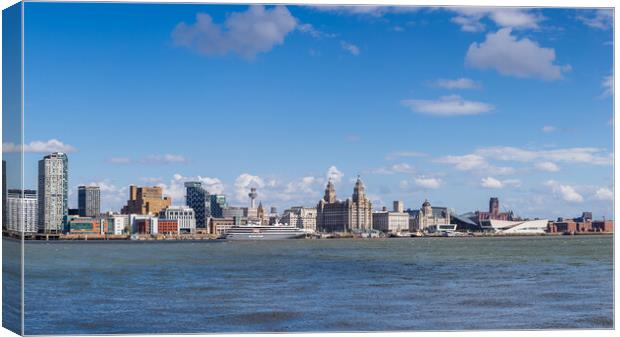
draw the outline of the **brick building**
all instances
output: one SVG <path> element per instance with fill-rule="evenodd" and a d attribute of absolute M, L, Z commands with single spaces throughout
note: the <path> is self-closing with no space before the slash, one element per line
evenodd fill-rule
<path fill-rule="evenodd" d="M 177 220 L 164 220 L 160 219 L 158 222 L 157 229 L 157 233 L 162 234 L 170 234 L 175 235 L 179 233 L 179 229 L 178 222 Z"/>
<path fill-rule="evenodd" d="M 489 219 L 498 220 L 507 220 L 505 221 L 513 220 L 513 212 L 500 212 L 499 199 L 496 197 L 491 197 L 489 201 L 489 212 L 480 211 L 476 211 L 474 221 L 480 224 L 482 220 L 491 220 Z"/>
<path fill-rule="evenodd" d="M 172 201 L 170 197 L 166 196 L 163 196 L 163 192 L 162 188 L 157 186 L 151 187 L 138 187 L 131 184 L 129 192 L 129 199 L 126 206 L 125 205 L 120 213 L 125 214 L 157 215 L 163 209 L 170 206 Z"/>

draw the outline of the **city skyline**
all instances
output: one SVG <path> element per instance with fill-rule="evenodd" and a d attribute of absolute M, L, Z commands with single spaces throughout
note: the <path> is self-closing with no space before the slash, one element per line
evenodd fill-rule
<path fill-rule="evenodd" d="M 489 196 L 500 197 L 503 207 L 525 217 L 576 216 L 589 209 L 598 217 L 613 218 L 612 86 L 612 32 L 609 11 L 557 9 L 446 9 L 373 7 L 321 8 L 297 6 L 284 7 L 196 5 L 177 6 L 155 5 L 40 4 L 27 2 L 26 43 L 25 113 L 26 135 L 25 188 L 36 188 L 36 161 L 48 152 L 61 151 L 69 153 L 69 206 L 77 206 L 77 186 L 96 184 L 101 187 L 101 210 L 118 209 L 127 201 L 129 184 L 163 187 L 175 205 L 184 205 L 184 181 L 202 180 L 210 193 L 226 194 L 233 205 L 245 205 L 250 187 L 258 187 L 262 204 L 283 210 L 292 206 L 315 206 L 329 177 L 333 179 L 339 199 L 346 199 L 360 173 L 375 211 L 402 199 L 407 207 L 418 208 L 424 200 L 462 212 L 485 208 Z M 252 42 L 237 37 L 235 19 L 274 25 L 273 34 L 256 35 Z M 508 48 L 521 58 L 505 58 L 500 49 Z M 192 38 L 204 31 L 215 32 L 213 37 Z M 115 29 L 99 29 L 112 21 Z"/>

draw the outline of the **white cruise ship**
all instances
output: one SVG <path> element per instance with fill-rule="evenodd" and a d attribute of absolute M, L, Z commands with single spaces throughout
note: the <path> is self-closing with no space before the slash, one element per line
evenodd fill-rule
<path fill-rule="evenodd" d="M 293 226 L 281 224 L 271 225 L 262 225 L 253 223 L 249 223 L 246 225 L 232 226 L 225 235 L 225 239 L 230 240 L 275 240 L 299 238 L 303 237 L 308 233 L 304 230 Z"/>

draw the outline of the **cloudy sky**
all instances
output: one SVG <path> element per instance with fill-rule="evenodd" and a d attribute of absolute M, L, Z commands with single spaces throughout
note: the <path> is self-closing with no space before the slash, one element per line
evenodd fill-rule
<path fill-rule="evenodd" d="M 102 187 L 103 209 L 119 209 L 127 198 L 127 185 L 163 185 L 176 204 L 183 203 L 183 182 L 194 178 L 204 181 L 212 193 L 225 193 L 233 205 L 246 205 L 249 187 L 257 186 L 260 200 L 268 206 L 316 205 L 328 177 L 335 180 L 338 198 L 350 197 L 355 177 L 361 174 L 376 208 L 403 199 L 406 207 L 419 208 L 426 197 L 435 205 L 448 206 L 460 212 L 487 208 L 489 196 L 499 196 L 502 208 L 526 217 L 578 216 L 584 210 L 592 210 L 596 217 L 612 217 L 613 131 L 612 14 L 610 10 L 465 8 L 251 6 L 26 3 L 25 50 L 26 187 L 36 187 L 36 161 L 49 150 L 69 152 L 72 208 L 78 184 L 96 183 Z M 17 149 L 5 143 L 4 152 Z"/>

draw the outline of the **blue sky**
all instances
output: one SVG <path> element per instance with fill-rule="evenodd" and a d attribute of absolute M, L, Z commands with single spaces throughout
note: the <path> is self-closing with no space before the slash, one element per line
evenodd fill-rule
<path fill-rule="evenodd" d="M 360 173 L 376 208 L 403 199 L 406 207 L 419 208 L 426 197 L 435 205 L 448 206 L 460 212 L 487 208 L 489 196 L 499 196 L 502 207 L 526 217 L 578 216 L 584 209 L 593 211 L 596 217 L 613 217 L 613 109 L 612 22 L 610 10 L 459 8 L 253 6 L 195 5 L 25 3 L 25 92 L 26 186 L 36 186 L 36 161 L 49 150 L 69 151 L 72 207 L 78 185 L 96 183 L 102 187 L 103 209 L 119 209 L 126 199 L 128 184 L 164 186 L 176 204 L 183 203 L 183 181 L 201 178 L 213 192 L 226 194 L 233 204 L 246 205 L 249 187 L 258 187 L 259 197 L 266 206 L 316 205 L 328 176 L 335 180 L 339 199 L 351 196 L 354 178 Z"/>

